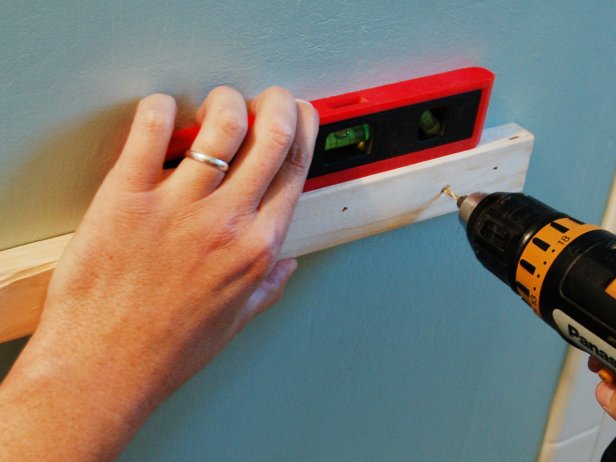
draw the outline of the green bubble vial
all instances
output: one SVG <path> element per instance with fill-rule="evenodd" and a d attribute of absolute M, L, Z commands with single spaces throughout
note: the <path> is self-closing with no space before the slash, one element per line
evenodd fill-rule
<path fill-rule="evenodd" d="M 441 130 L 441 123 L 431 110 L 426 110 L 421 113 L 419 123 L 420 128 L 423 133 L 428 136 L 435 136 L 439 134 Z"/>
<path fill-rule="evenodd" d="M 332 132 L 328 135 L 325 142 L 325 150 L 331 150 L 354 145 L 359 149 L 365 149 L 367 141 L 369 141 L 371 136 L 371 129 L 369 124 L 363 124 Z"/>

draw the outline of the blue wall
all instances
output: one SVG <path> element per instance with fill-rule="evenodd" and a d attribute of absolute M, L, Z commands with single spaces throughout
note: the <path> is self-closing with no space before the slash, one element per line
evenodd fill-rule
<path fill-rule="evenodd" d="M 120 144 L 137 99 L 155 90 L 173 94 L 182 105 L 184 122 L 210 88 L 225 82 L 252 96 L 270 84 L 283 84 L 303 98 L 310 99 L 469 65 L 485 65 L 498 75 L 486 126 L 516 122 L 535 133 L 536 143 L 526 191 L 587 221 L 600 221 L 615 166 L 616 73 L 616 3 L 587 2 L 475 1 L 227 1 L 51 2 L 40 0 L 0 6 L 0 114 L 0 249 L 73 230 Z M 213 363 L 160 408 L 124 453 L 122 460 L 301 461 L 531 461 L 536 457 L 565 345 L 501 284 L 476 264 L 453 214 L 302 258 L 299 269 L 280 305 L 258 319 Z M 7 367 L 22 341 L 0 347 L 0 370 Z"/>

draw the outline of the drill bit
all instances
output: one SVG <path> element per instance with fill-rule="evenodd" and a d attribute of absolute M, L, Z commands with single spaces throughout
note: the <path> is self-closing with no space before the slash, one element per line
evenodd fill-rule
<path fill-rule="evenodd" d="M 441 192 L 452 198 L 457 201 L 462 197 L 454 193 L 449 185 L 445 187 L 444 187 Z"/>
<path fill-rule="evenodd" d="M 465 195 L 458 195 L 452 191 L 451 187 L 449 185 L 445 187 L 444 187 L 441 192 L 445 194 L 455 200 L 458 207 L 459 208 L 464 200 L 465 200 L 467 196 Z"/>

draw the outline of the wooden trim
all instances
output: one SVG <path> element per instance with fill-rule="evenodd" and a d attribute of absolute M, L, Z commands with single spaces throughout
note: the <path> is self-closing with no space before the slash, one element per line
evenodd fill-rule
<path fill-rule="evenodd" d="M 616 233 L 616 174 L 613 180 L 611 192 L 603 219 L 602 226 L 606 229 L 610 230 L 611 232 Z"/>
<path fill-rule="evenodd" d="M 73 234 L 69 234 L 21 246 L 0 252 L 0 342 L 18 338 L 32 333 L 38 322 L 45 297 L 48 283 L 55 265 Z"/>
<path fill-rule="evenodd" d="M 497 191 L 520 191 L 523 186 L 533 145 L 533 135 L 514 123 L 485 130 L 479 146 L 471 150 L 305 193 L 301 196 L 289 233 L 282 250 L 282 257 L 300 256 L 457 210 L 454 201 L 440 193 L 443 187 L 449 185 L 459 195 L 479 190 L 488 192 Z M 0 342 L 17 338 L 33 332 L 40 316 L 50 276 L 57 261 L 71 238 L 70 234 L 22 246 L 0 252 Z"/>

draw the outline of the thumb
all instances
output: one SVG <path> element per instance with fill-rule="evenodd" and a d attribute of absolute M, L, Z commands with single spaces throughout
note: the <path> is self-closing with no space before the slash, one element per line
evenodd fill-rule
<path fill-rule="evenodd" d="M 599 403 L 603 408 L 612 418 L 616 419 L 616 400 L 612 398 L 614 398 L 614 393 L 616 390 L 613 385 L 610 385 L 604 382 L 600 382 L 597 386 L 595 392 L 596 398 Z"/>
<path fill-rule="evenodd" d="M 286 284 L 297 267 L 297 260 L 293 259 L 287 259 L 277 262 L 269 274 L 262 282 L 246 303 L 241 312 L 238 327 L 238 331 L 242 329 L 250 320 L 274 304 L 282 297 Z"/>

